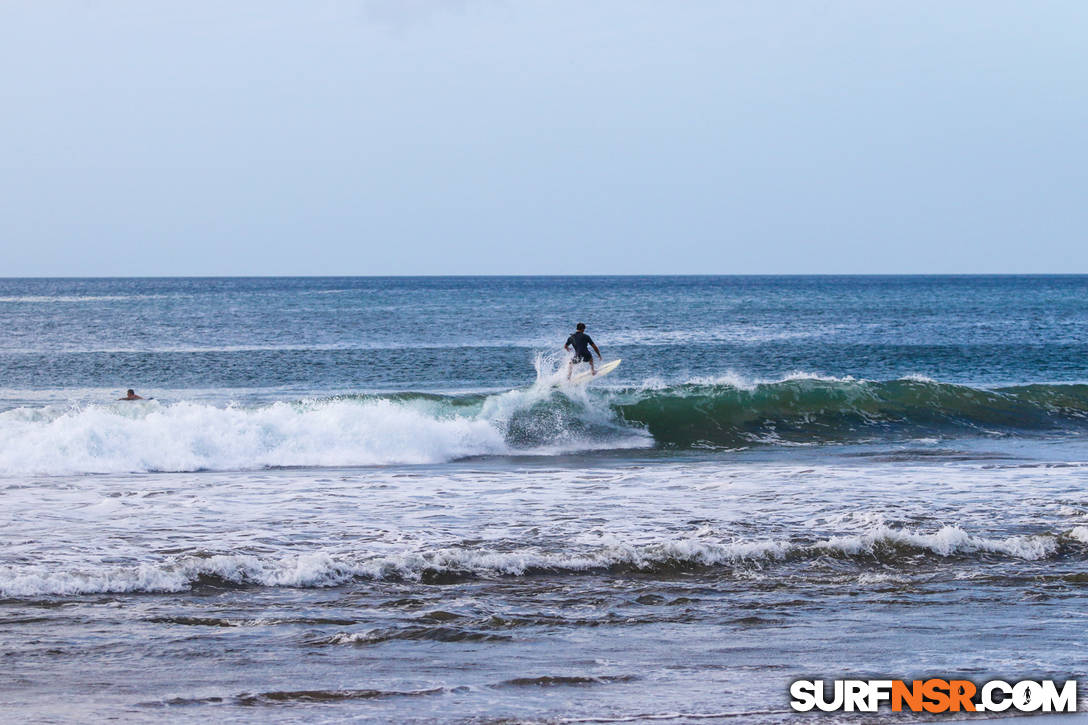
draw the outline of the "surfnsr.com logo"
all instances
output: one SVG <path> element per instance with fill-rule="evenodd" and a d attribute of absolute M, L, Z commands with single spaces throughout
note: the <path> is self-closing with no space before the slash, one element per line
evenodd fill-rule
<path fill-rule="evenodd" d="M 930 678 L 908 682 L 900 680 L 834 680 L 829 693 L 823 680 L 796 680 L 790 686 L 791 706 L 795 711 L 807 712 L 816 709 L 823 711 L 876 712 L 885 703 L 895 712 L 905 711 L 934 713 L 955 712 L 1001 712 L 1011 709 L 1023 712 L 1077 712 L 1077 681 L 1072 679 L 1059 684 L 1052 680 L 1024 680 L 1012 683 L 1001 680 L 992 680 L 979 685 L 967 680 Z"/>

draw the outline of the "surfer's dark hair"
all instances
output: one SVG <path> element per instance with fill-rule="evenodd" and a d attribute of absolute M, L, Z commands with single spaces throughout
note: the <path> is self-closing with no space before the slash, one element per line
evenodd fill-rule
<path fill-rule="evenodd" d="M 586 327 L 585 323 L 581 322 L 578 322 L 575 329 L 580 331 L 585 329 Z"/>

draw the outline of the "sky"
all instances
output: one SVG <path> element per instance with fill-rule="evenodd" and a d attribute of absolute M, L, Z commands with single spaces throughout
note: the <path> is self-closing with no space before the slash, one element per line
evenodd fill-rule
<path fill-rule="evenodd" d="M 528 274 L 1088 273 L 1088 2 L 1053 1 L 689 0 L 416 0 L 292 1 L 0 0 L 0 276 Z"/>

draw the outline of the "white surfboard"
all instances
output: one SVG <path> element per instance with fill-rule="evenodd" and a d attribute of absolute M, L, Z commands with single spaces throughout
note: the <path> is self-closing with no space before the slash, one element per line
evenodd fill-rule
<path fill-rule="evenodd" d="M 619 366 L 621 359 L 618 359 L 596 366 L 596 376 L 588 369 L 589 365 L 582 363 L 575 368 L 583 368 L 584 372 L 574 374 L 567 383 L 573 385 L 579 385 L 602 377 L 608 374 Z"/>

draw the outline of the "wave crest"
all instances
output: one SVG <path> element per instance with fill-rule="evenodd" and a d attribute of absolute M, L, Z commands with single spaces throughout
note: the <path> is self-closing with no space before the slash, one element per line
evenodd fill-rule
<path fill-rule="evenodd" d="M 0 413 L 0 474 L 42 473 L 53 474 L 147 471 L 240 470 L 290 466 L 306 467 L 436 463 L 474 456 L 559 453 L 656 445 L 674 448 L 706 447 L 732 449 L 761 445 L 800 445 L 972 435 L 1017 435 L 1025 433 L 1083 431 L 1088 425 L 1088 385 L 1029 385 L 988 390 L 937 382 L 919 376 L 884 382 L 794 375 L 780 381 L 752 383 L 730 379 L 675 385 L 654 384 L 628 388 L 568 388 L 541 362 L 536 385 L 497 394 L 444 395 L 424 393 L 347 396 L 320 400 L 249 407 L 154 401 L 71 407 L 18 408 Z"/>
<path fill-rule="evenodd" d="M 806 567 L 826 557 L 851 560 L 860 567 L 873 563 L 896 570 L 913 571 L 920 557 L 992 557 L 1024 561 L 1048 560 L 1071 552 L 1082 556 L 1085 551 L 1082 532 L 992 538 L 970 534 L 957 526 L 946 526 L 930 534 L 879 526 L 865 532 L 812 541 L 794 540 L 714 540 L 699 536 L 635 543 L 604 536 L 581 540 L 576 550 L 548 552 L 537 547 L 521 547 L 510 550 L 479 549 L 451 547 L 390 554 L 317 552 L 263 557 L 247 554 L 189 555 L 154 563 L 146 562 L 129 566 L 93 566 L 77 571 L 57 571 L 41 566 L 0 566 L 0 596 L 11 598 L 116 593 L 160 593 L 184 591 L 201 586 L 248 586 L 314 588 L 338 586 L 357 580 L 391 580 L 440 584 L 471 578 L 519 577 L 545 575 L 569 576 L 578 574 L 622 571 L 650 575 L 717 567 L 740 573 L 760 570 L 780 564 L 803 563 Z"/>

